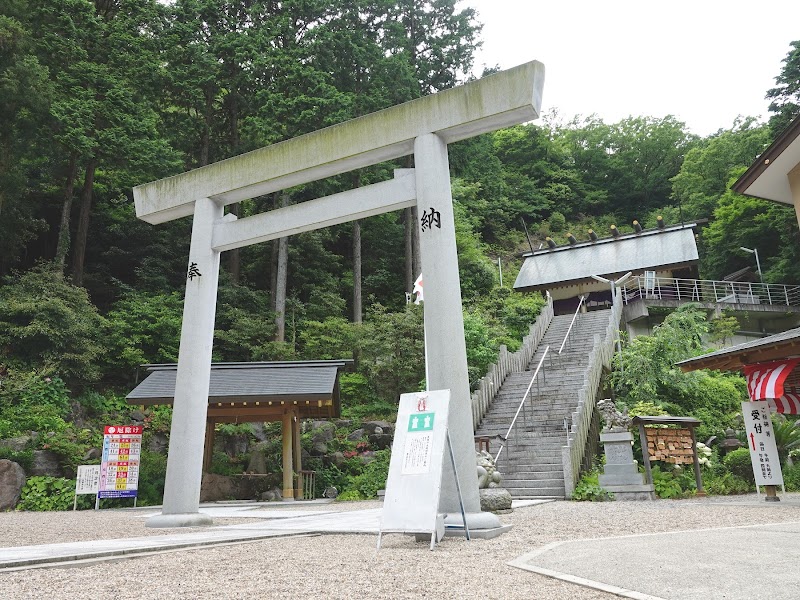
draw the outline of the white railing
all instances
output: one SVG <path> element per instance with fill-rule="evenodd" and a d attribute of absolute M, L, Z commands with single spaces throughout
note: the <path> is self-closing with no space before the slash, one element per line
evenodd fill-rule
<path fill-rule="evenodd" d="M 537 366 L 529 384 L 520 402 L 506 434 L 501 439 L 501 446 L 494 460 L 496 464 L 502 452 L 508 443 L 511 433 L 522 410 L 530 394 L 531 389 L 538 375 L 551 346 L 547 346 Z M 525 418 L 527 422 L 527 412 Z"/>
<path fill-rule="evenodd" d="M 524 371 L 535 353 L 538 346 L 553 318 L 553 302 L 552 298 L 548 292 L 546 303 L 534 324 L 530 326 L 528 335 L 523 338 L 522 345 L 519 350 L 513 353 L 509 352 L 504 344 L 500 346 L 497 362 L 490 365 L 486 376 L 481 379 L 472 395 L 473 424 L 474 430 L 476 430 L 489 409 L 496 395 L 509 373 Z"/>
<path fill-rule="evenodd" d="M 782 306 L 800 306 L 800 285 L 790 285 L 722 281 L 636 276 L 627 282 L 622 291 L 625 304 L 641 299 L 675 300 L 682 302 L 730 303 Z"/>
<path fill-rule="evenodd" d="M 595 408 L 597 394 L 604 366 L 610 367 L 616 340 L 618 335 L 622 309 L 622 291 L 618 289 L 616 301 L 613 303 L 607 327 L 602 338 L 598 333 L 594 337 L 593 347 L 589 355 L 588 367 L 578 392 L 578 401 L 576 409 L 565 421 L 567 428 L 567 444 L 562 447 L 562 459 L 565 487 L 565 497 L 569 498 L 572 494 L 579 477 Z"/>
<path fill-rule="evenodd" d="M 571 321 L 569 327 L 561 345 L 558 352 L 560 356 L 570 336 L 574 326 L 577 318 L 583 305 L 585 300 L 585 295 L 580 296 L 578 305 Z"/>

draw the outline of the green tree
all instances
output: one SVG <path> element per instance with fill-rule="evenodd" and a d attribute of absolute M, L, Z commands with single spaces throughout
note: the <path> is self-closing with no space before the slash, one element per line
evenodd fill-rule
<path fill-rule="evenodd" d="M 66 381 L 95 381 L 101 376 L 100 361 L 105 352 L 104 337 L 106 322 L 91 303 L 85 290 L 72 285 L 64 280 L 62 276 L 48 265 L 35 268 L 17 277 L 7 277 L 5 283 L 0 289 L 0 356 L 5 363 L 26 370 L 36 369 L 47 375 L 58 375 Z"/>
<path fill-rule="evenodd" d="M 791 42 L 789 51 L 783 61 L 784 65 L 779 75 L 775 77 L 776 86 L 767 91 L 766 98 L 771 100 L 768 110 L 773 113 L 769 120 L 769 124 L 773 138 L 777 137 L 790 123 L 793 119 L 800 115 L 800 40 Z"/>
<path fill-rule="evenodd" d="M 729 190 L 721 198 L 714 212 L 714 220 L 703 232 L 702 242 L 705 250 L 701 266 L 704 277 L 712 279 L 721 279 L 727 274 L 747 266 L 754 266 L 752 256 L 740 250 L 741 246 L 758 249 L 764 280 L 775 283 L 792 283 L 800 281 L 800 235 L 794 210 L 790 207 L 753 198 L 741 196 Z M 733 172 L 734 177 L 743 172 L 743 168 Z"/>
<path fill-rule="evenodd" d="M 722 130 L 700 142 L 688 151 L 678 174 L 672 178 L 672 199 L 676 200 L 682 207 L 685 218 L 690 219 L 708 218 L 712 215 L 721 196 L 725 193 L 733 170 L 748 167 L 764 149 L 768 143 L 769 131 L 767 127 L 759 124 L 752 118 L 738 119 L 730 129 Z"/>
<path fill-rule="evenodd" d="M 46 227 L 44 221 L 35 214 L 35 206 L 28 197 L 34 163 L 27 158 L 40 150 L 39 126 L 46 116 L 52 91 L 49 83 L 47 70 L 39 61 L 34 52 L 34 41 L 26 13 L 27 3 L 21 0 L 9 0 L 0 10 L 0 121 L 3 125 L 0 129 L 0 275 L 4 274 L 19 258 L 27 243 Z"/>

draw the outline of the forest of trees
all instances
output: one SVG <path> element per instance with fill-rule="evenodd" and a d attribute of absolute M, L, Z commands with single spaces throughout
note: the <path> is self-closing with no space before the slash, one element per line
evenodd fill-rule
<path fill-rule="evenodd" d="M 58 378 L 78 401 L 123 396 L 133 383 L 137 364 L 176 361 L 191 218 L 154 226 L 135 219 L 131 188 L 456 85 L 469 79 L 482 28 L 473 11 L 452 0 L 174 0 L 5 0 L 0 8 L 0 405 L 0 437 L 22 427 L 9 412 L 35 380 Z M 623 230 L 635 219 L 650 227 L 661 214 L 670 223 L 708 218 L 701 237 L 702 276 L 715 279 L 751 263 L 738 246 L 758 247 L 766 282 L 800 283 L 800 235 L 793 209 L 736 195 L 729 185 L 800 111 L 800 41 L 794 41 L 769 91 L 771 118 L 766 124 L 746 116 L 705 139 L 694 135 L 675 116 L 633 116 L 613 124 L 592 116 L 562 120 L 557 114 L 450 146 L 470 378 L 476 382 L 503 343 L 515 348 L 542 300 L 514 293 L 508 288 L 527 244 L 523 221 L 536 244 L 547 235 L 563 242 L 568 231 L 585 240 L 588 227 L 603 232 L 614 222 Z M 365 409 L 419 386 L 422 376 L 421 310 L 405 302 L 419 268 L 413 209 L 225 253 L 216 324 L 216 361 L 357 358 L 356 370 L 342 381 L 345 396 Z M 402 160 L 229 206 L 229 210 L 244 216 L 389 178 L 393 168 L 411 165 Z M 503 265 L 505 288 L 499 287 L 497 260 Z"/>

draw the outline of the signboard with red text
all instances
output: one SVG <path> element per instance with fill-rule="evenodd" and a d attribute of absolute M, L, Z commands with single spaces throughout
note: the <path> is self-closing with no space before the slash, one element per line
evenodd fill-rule
<path fill-rule="evenodd" d="M 137 496 L 143 426 L 129 425 L 127 426 L 105 426 L 98 498 L 114 498 L 133 497 Z"/>
<path fill-rule="evenodd" d="M 769 405 L 767 401 L 742 402 L 742 413 L 746 429 L 747 443 L 750 452 L 756 485 L 783 485 L 782 471 L 772 424 Z"/>

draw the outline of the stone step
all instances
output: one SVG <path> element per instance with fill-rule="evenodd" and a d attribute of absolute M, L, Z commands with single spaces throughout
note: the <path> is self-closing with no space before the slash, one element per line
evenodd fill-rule
<path fill-rule="evenodd" d="M 563 484 L 561 487 L 535 488 L 522 487 L 518 488 L 506 487 L 512 497 L 546 498 L 565 498 L 565 490 Z"/>
<path fill-rule="evenodd" d="M 525 486 L 532 487 L 546 484 L 541 482 L 552 482 L 547 484 L 555 486 L 559 484 L 563 485 L 563 471 L 550 470 L 552 471 L 518 471 L 512 474 L 502 474 L 502 484 L 517 487 L 521 487 Z M 537 482 L 535 483 L 527 483 L 529 482 Z"/>

